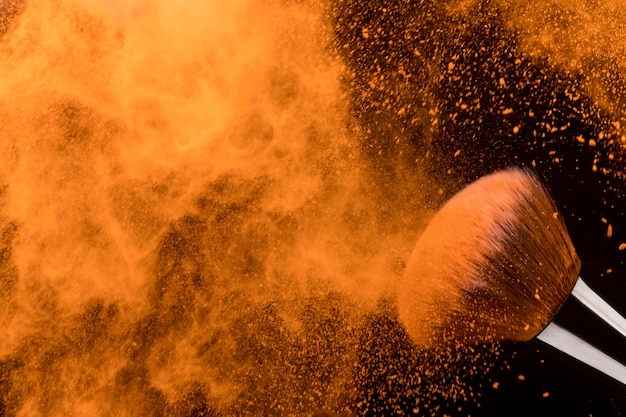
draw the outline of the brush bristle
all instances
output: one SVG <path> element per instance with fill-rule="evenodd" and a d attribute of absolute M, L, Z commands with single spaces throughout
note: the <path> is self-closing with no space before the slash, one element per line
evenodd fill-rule
<path fill-rule="evenodd" d="M 425 347 L 454 343 L 478 343 L 502 340 L 526 341 L 534 337 L 549 323 L 571 291 L 578 276 L 580 263 L 563 221 L 556 208 L 552 199 L 538 178 L 527 170 L 509 169 L 482 178 L 466 187 L 447 202 L 431 221 L 419 239 L 411 254 L 399 288 L 398 301 L 400 318 L 415 343 Z"/>

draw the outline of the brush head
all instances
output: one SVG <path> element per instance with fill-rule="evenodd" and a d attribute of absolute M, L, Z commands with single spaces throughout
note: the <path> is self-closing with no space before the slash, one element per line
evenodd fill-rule
<path fill-rule="evenodd" d="M 535 175 L 523 169 L 508 169 L 482 178 L 466 187 L 447 202 L 431 221 L 417 242 L 409 258 L 398 292 L 399 316 L 414 342 L 424 347 L 458 343 L 479 343 L 503 340 L 526 341 L 538 334 L 552 319 L 571 291 L 578 277 L 580 263 L 563 221 L 549 194 Z"/>

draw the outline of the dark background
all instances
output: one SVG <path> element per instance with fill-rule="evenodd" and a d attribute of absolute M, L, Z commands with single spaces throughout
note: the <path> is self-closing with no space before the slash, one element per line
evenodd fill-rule
<path fill-rule="evenodd" d="M 608 154 L 619 150 L 623 110 L 623 80 L 616 61 L 609 56 L 598 56 L 577 74 L 558 69 L 546 59 L 526 56 L 519 46 L 519 34 L 506 29 L 505 18 L 494 2 L 478 2 L 461 14 L 447 13 L 448 2 L 423 0 L 418 2 L 349 0 L 336 3 L 333 10 L 338 50 L 348 67 L 347 87 L 358 130 L 367 133 L 361 143 L 373 173 L 379 180 L 381 210 L 410 210 L 413 202 L 398 184 L 411 171 L 432 183 L 425 184 L 433 209 L 437 209 L 460 188 L 481 176 L 509 166 L 531 167 L 546 181 L 566 222 L 567 228 L 583 264 L 581 275 L 600 295 L 626 314 L 626 252 L 619 249 L 620 242 L 626 242 L 624 160 L 612 164 Z M 434 385 L 414 369 L 430 360 L 428 352 L 417 354 L 398 322 L 392 305 L 372 316 L 361 346 L 357 383 L 362 400 L 360 411 L 367 415 L 435 414 L 440 415 L 518 415 L 619 416 L 626 413 L 626 388 L 537 341 L 504 344 L 493 368 L 463 372 L 463 359 L 451 362 L 449 371 L 437 372 L 458 377 L 474 388 L 468 398 L 426 393 Z M 557 320 L 623 359 L 624 341 L 581 307 L 574 304 L 561 312 Z M 608 105 L 599 106 L 584 88 L 587 80 L 605 70 L 602 82 L 612 94 Z M 612 225 L 612 236 L 608 237 L 608 224 Z M 594 138 L 597 144 L 590 146 L 588 140 Z M 398 375 L 391 381 L 384 375 Z"/>

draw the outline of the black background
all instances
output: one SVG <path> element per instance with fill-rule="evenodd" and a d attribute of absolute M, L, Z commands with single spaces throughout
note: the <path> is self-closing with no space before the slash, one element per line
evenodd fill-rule
<path fill-rule="evenodd" d="M 435 210 L 463 186 L 481 176 L 509 166 L 530 166 L 546 181 L 567 224 L 568 230 L 583 264 L 581 274 L 592 287 L 622 313 L 626 312 L 626 255 L 618 246 L 626 240 L 623 161 L 617 172 L 603 172 L 621 134 L 615 127 L 623 115 L 622 80 L 614 58 L 599 56 L 584 69 L 589 72 L 606 70 L 605 85 L 614 93 L 610 106 L 600 107 L 583 87 L 589 74 L 566 72 L 544 59 L 525 56 L 519 45 L 519 35 L 508 30 L 502 13 L 493 2 L 479 2 L 460 15 L 446 12 L 446 2 L 426 1 L 415 2 L 395 1 L 373 2 L 360 0 L 338 2 L 333 11 L 338 49 L 351 74 L 346 81 L 351 95 L 352 110 L 360 130 L 368 132 L 361 146 L 369 158 L 371 169 L 380 179 L 382 207 L 410 210 L 412 201 L 396 188 L 401 171 L 425 172 L 432 182 L 430 200 Z M 618 416 L 626 413 L 626 388 L 538 342 L 504 344 L 494 368 L 470 375 L 452 369 L 447 373 L 458 376 L 474 387 L 474 397 L 466 400 L 437 396 L 427 408 L 415 409 L 429 384 L 411 374 L 415 361 L 428 361 L 427 354 L 416 354 L 391 308 L 383 309 L 372 318 L 362 342 L 359 387 L 363 400 L 362 413 L 371 415 L 432 414 L 441 415 L 525 415 Z M 594 339 L 608 350 L 624 352 L 612 331 L 594 320 L 581 306 L 574 306 L 561 312 L 558 319 L 571 329 Z M 595 148 L 577 139 L 596 138 Z M 401 374 L 391 383 L 384 374 Z M 607 224 L 612 226 L 612 237 L 607 237 Z M 592 170 L 595 158 L 598 169 Z M 470 103 L 462 109 L 461 102 Z"/>

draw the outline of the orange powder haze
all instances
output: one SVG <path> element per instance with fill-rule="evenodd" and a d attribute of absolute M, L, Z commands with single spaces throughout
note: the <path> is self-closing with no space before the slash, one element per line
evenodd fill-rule
<path fill-rule="evenodd" d="M 161 1 L 114 2 L 64 0 L 56 2 L 30 2 L 7 27 L 0 44 L 0 156 L 0 224 L 2 232 L 2 290 L 0 359 L 8 376 L 3 378 L 7 413 L 19 415 L 186 415 L 192 404 L 231 415 L 293 413 L 340 406 L 338 382 L 345 378 L 351 327 L 395 281 L 397 259 L 414 236 L 381 237 L 376 221 L 375 202 L 369 199 L 355 142 L 345 128 L 346 110 L 339 83 L 341 63 L 327 52 L 329 40 L 321 3 L 274 1 Z M 336 341 L 323 348 L 319 324 L 326 317 L 338 326 Z M 275 332 L 276 339 L 258 340 Z"/>

